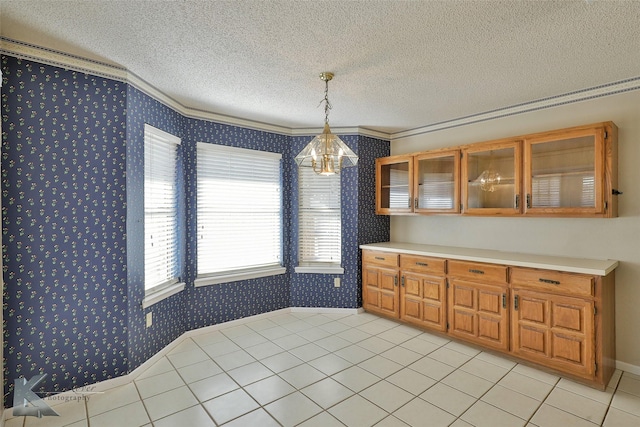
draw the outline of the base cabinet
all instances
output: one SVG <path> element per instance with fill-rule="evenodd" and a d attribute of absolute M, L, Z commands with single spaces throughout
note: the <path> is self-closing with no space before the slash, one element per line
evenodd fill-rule
<path fill-rule="evenodd" d="M 363 250 L 363 309 L 370 311 L 459 339 L 545 367 L 597 388 L 604 390 L 615 370 L 615 270 L 605 276 L 455 260 L 408 254 Z"/>
<path fill-rule="evenodd" d="M 398 254 L 374 254 L 367 254 L 362 258 L 366 260 L 363 264 L 363 306 L 366 310 L 393 317 L 398 317 L 400 310 L 399 306 L 398 275 L 397 262 Z"/>
<path fill-rule="evenodd" d="M 445 260 L 426 257 L 402 255 L 400 256 L 401 276 L 400 299 L 400 318 L 410 323 L 430 329 L 442 332 L 446 331 L 446 293 Z"/>

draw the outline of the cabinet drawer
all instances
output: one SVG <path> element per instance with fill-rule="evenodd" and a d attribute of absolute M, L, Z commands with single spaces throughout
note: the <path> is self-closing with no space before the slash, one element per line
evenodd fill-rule
<path fill-rule="evenodd" d="M 363 251 L 363 262 L 366 263 L 379 265 L 383 266 L 394 267 L 398 267 L 398 261 L 399 255 L 395 253 L 384 252 L 374 251 Z"/>
<path fill-rule="evenodd" d="M 401 269 L 414 271 L 418 272 L 436 274 L 441 275 L 445 273 L 445 268 L 446 260 L 444 259 L 421 256 L 406 255 L 402 254 L 400 257 L 400 265 Z"/>
<path fill-rule="evenodd" d="M 593 289 L 595 280 L 594 276 L 572 273 L 568 273 L 549 270 L 545 270 L 521 268 L 513 268 L 511 278 L 512 287 L 517 287 L 570 295 L 593 296 Z"/>
<path fill-rule="evenodd" d="M 471 279 L 494 284 L 502 283 L 506 284 L 508 267 L 500 265 L 487 264 L 471 262 L 457 261 L 448 261 L 448 274 L 451 276 Z"/>

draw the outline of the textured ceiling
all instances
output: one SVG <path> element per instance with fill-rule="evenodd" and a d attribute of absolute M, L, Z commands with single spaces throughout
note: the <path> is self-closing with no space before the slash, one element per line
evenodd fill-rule
<path fill-rule="evenodd" d="M 361 127 L 393 133 L 640 76 L 640 1 L 246 1 L 38 0 L 0 0 L 0 34 L 4 37 L 122 66 L 185 106 L 211 112 L 293 128 L 320 127 L 325 113 L 317 106 L 323 97 L 324 85 L 317 75 L 324 70 L 336 74 L 328 88 L 333 108 L 329 117 L 333 127 Z"/>

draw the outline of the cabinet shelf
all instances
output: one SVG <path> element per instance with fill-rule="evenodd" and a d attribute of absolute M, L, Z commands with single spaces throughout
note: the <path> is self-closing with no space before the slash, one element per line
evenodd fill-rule
<path fill-rule="evenodd" d="M 532 175 L 532 179 L 539 179 L 557 177 L 583 176 L 587 175 L 593 176 L 595 172 L 591 169 L 587 170 L 581 171 L 557 172 L 543 173 Z"/>

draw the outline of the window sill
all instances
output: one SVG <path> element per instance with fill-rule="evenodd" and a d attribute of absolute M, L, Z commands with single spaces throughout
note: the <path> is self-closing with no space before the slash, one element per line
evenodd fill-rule
<path fill-rule="evenodd" d="M 338 265 L 303 265 L 295 267 L 295 272 L 301 274 L 307 274 L 311 273 L 316 274 L 344 274 L 344 268 Z"/>
<path fill-rule="evenodd" d="M 145 293 L 145 296 L 142 302 L 142 308 L 145 309 L 163 300 L 184 290 L 185 286 L 185 282 L 178 282 L 158 290 L 149 293 Z"/>
<path fill-rule="evenodd" d="M 279 275 L 286 273 L 286 267 L 277 266 L 275 267 L 268 267 L 252 270 L 230 272 L 226 274 L 220 274 L 209 276 L 204 276 L 196 278 L 194 282 L 194 287 L 199 287 L 225 283 L 243 280 Z"/>

